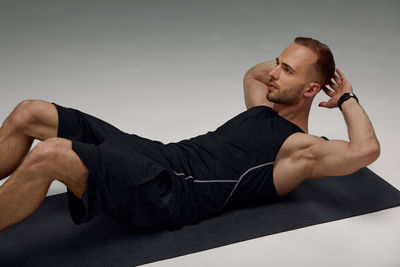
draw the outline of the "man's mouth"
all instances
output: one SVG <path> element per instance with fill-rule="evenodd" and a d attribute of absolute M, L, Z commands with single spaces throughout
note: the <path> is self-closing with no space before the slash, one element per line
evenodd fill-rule
<path fill-rule="evenodd" d="M 269 89 L 274 88 L 272 89 L 277 89 L 277 87 L 271 83 L 268 83 L 267 85 Z"/>

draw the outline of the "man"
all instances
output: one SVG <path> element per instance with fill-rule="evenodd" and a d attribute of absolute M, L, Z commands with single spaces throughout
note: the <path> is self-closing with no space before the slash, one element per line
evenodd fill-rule
<path fill-rule="evenodd" d="M 379 157 L 380 147 L 372 125 L 357 99 L 349 82 L 340 70 L 336 69 L 332 54 L 327 46 L 311 38 L 298 37 L 275 60 L 259 64 L 250 69 L 244 77 L 244 95 L 247 109 L 212 132 L 175 143 L 166 144 L 123 132 L 104 122 L 80 111 L 41 101 L 22 101 L 4 122 L 0 132 L 0 178 L 11 177 L 0 189 L 0 231 L 24 219 L 34 212 L 43 200 L 52 181 L 57 180 L 67 185 L 70 213 L 75 223 L 79 224 L 88 221 L 98 214 L 103 213 L 120 222 L 142 227 L 180 227 L 217 214 L 226 209 L 253 203 L 277 201 L 292 191 L 305 180 L 350 174 L 372 163 Z M 308 133 L 308 116 L 313 99 L 321 89 L 331 98 L 326 102 L 322 102 L 319 106 L 327 108 L 340 107 L 348 128 L 349 141 L 335 140 L 328 141 Z M 28 152 L 34 138 L 42 141 L 32 151 Z"/>

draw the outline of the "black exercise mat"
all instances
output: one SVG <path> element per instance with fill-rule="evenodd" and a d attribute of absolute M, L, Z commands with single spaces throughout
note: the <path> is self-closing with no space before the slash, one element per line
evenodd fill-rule
<path fill-rule="evenodd" d="M 78 226 L 74 225 L 68 213 L 66 193 L 48 197 L 36 212 L 26 220 L 0 233 L 0 266 L 101 266 L 134 266 L 201 251 L 263 236 L 382 210 L 400 205 L 400 192 L 366 167 L 351 175 L 338 177 L 331 177 L 315 180 L 307 180 L 281 202 L 243 209 L 231 210 L 217 217 L 203 221 L 195 225 L 188 225 L 177 231 L 144 232 L 118 225 L 105 217 L 97 217 L 88 223 Z"/>

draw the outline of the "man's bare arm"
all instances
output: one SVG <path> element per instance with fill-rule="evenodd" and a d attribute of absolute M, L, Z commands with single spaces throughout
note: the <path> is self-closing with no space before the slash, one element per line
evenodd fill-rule
<path fill-rule="evenodd" d="M 266 84 L 269 80 L 269 72 L 276 66 L 274 61 L 267 61 L 256 65 L 248 70 L 245 75 L 243 80 L 244 94 L 245 102 L 247 110 L 251 107 L 259 105 L 266 105 L 272 107 L 272 102 L 268 101 L 266 97 L 267 91 L 268 93 L 268 88 Z"/>
<path fill-rule="evenodd" d="M 349 141 L 334 140 L 318 143 L 313 145 L 308 148 L 305 154 L 311 163 L 310 170 L 310 178 L 318 178 L 327 176 L 348 175 L 374 162 L 380 156 L 380 146 L 371 122 L 365 112 L 356 99 L 351 98 L 342 104 L 342 111 L 348 129 Z M 337 107 L 337 102 L 341 95 L 347 92 L 352 92 L 352 87 L 341 71 L 337 69 L 339 76 L 335 74 L 334 78 L 337 84 L 331 82 L 330 85 L 334 91 L 324 88 L 325 93 L 331 97 L 329 101 L 320 103 L 320 106 L 330 108 Z"/>

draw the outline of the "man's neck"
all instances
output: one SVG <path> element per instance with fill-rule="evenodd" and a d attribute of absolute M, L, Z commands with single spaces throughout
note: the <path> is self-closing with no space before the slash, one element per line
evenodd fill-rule
<path fill-rule="evenodd" d="M 299 127 L 306 133 L 308 134 L 308 119 L 311 106 L 311 102 L 308 104 L 304 105 L 304 103 L 293 106 L 291 106 L 279 104 L 274 103 L 272 109 L 276 111 L 280 116 L 291 122 L 295 124 Z"/>

